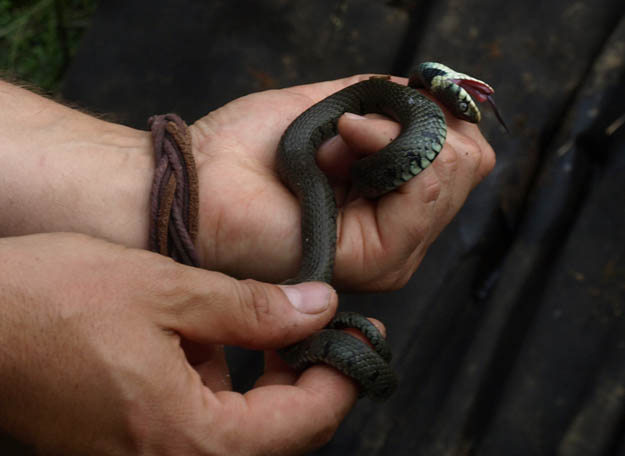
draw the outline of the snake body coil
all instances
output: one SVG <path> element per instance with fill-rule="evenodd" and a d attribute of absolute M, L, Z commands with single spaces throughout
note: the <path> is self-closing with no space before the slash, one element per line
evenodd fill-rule
<path fill-rule="evenodd" d="M 359 114 L 378 113 L 390 116 L 401 124 L 402 130 L 397 138 L 377 153 L 357 161 L 351 171 L 353 181 L 365 197 L 377 197 L 393 190 L 411 179 L 432 163 L 442 148 L 445 141 L 447 131 L 444 115 L 439 107 L 414 88 L 421 87 L 428 89 L 460 118 L 478 123 L 480 114 L 470 94 L 490 100 L 492 88 L 480 81 L 436 63 L 423 63 L 411 77 L 409 87 L 397 84 L 384 77 L 372 77 L 341 90 L 314 105 L 295 119 L 285 132 L 280 142 L 277 157 L 277 170 L 284 183 L 297 197 L 300 203 L 303 251 L 300 272 L 287 283 L 310 281 L 331 282 L 336 250 L 336 229 L 337 209 L 333 192 L 326 177 L 317 166 L 315 156 L 318 147 L 327 139 L 337 134 L 338 117 L 347 112 Z M 304 340 L 279 351 L 280 355 L 294 368 L 301 370 L 314 363 L 322 362 L 330 365 L 356 380 L 360 385 L 362 394 L 377 400 L 384 400 L 392 394 L 397 384 L 395 375 L 388 364 L 391 355 L 384 338 L 364 316 L 352 313 L 339 313 L 328 327 Z M 339 330 L 346 327 L 358 328 L 371 343 L 373 349 L 363 342 Z"/>

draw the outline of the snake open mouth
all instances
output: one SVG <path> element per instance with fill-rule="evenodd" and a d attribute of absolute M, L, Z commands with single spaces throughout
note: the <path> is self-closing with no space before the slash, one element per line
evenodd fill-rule
<path fill-rule="evenodd" d="M 468 92 L 473 99 L 481 103 L 488 102 L 492 109 L 496 117 L 508 134 L 510 133 L 508 128 L 494 101 L 492 95 L 494 91 L 491 87 L 486 84 L 479 81 L 467 79 L 454 79 L 453 81 Z"/>

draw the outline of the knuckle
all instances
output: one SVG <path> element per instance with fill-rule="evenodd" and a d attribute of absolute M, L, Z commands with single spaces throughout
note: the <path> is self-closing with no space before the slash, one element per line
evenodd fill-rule
<path fill-rule="evenodd" d="M 268 329 L 275 328 L 279 321 L 273 310 L 274 304 L 274 300 L 269 291 L 269 287 L 254 280 L 248 279 L 239 282 L 240 286 L 237 287 L 238 293 L 238 298 L 243 316 L 243 321 L 246 326 L 250 338 L 262 331 L 264 340 L 267 340 L 267 336 L 272 336 Z"/>
<path fill-rule="evenodd" d="M 445 185 L 452 181 L 458 169 L 460 162 L 460 156 L 457 147 L 447 144 L 444 150 L 442 151 L 434 162 L 433 165 L 438 183 L 439 186 Z M 440 188 L 438 190 L 440 193 Z"/>
<path fill-rule="evenodd" d="M 462 153 L 464 157 L 465 157 L 473 162 L 480 162 L 482 154 L 482 149 L 476 140 L 468 136 L 464 136 L 462 140 Z"/>
<path fill-rule="evenodd" d="M 411 252 L 425 241 L 431 229 L 432 223 L 432 219 L 428 216 L 424 216 L 417 220 L 415 220 L 406 228 L 406 239 L 407 243 L 405 246 L 405 252 Z"/>
<path fill-rule="evenodd" d="M 335 418 L 335 422 L 329 422 L 320 428 L 312 440 L 314 447 L 320 447 L 325 445 L 329 443 L 332 439 L 338 430 L 339 424 Z"/>
<path fill-rule="evenodd" d="M 486 143 L 482 151 L 481 150 L 480 177 L 483 178 L 487 176 L 494 168 L 496 163 L 496 156 L 494 150 L 490 144 Z"/>
<path fill-rule="evenodd" d="M 299 447 L 299 453 L 309 452 L 315 449 L 323 446 L 330 442 L 336 433 L 343 419 L 343 415 L 339 412 L 337 408 L 327 404 L 323 409 L 317 406 L 313 407 L 314 420 L 311 421 L 314 425 L 307 426 L 305 433 L 302 433 L 298 442 L 293 442 L 294 447 Z M 320 397 L 312 403 L 323 404 L 327 403 L 327 397 Z"/>
<path fill-rule="evenodd" d="M 398 290 L 404 287 L 408 282 L 412 276 L 414 272 L 414 268 L 404 268 L 399 271 L 391 277 L 391 279 L 388 284 L 388 290 L 393 291 Z"/>
<path fill-rule="evenodd" d="M 379 285 L 380 289 L 387 291 L 395 291 L 400 289 L 404 287 L 408 282 L 412 276 L 415 268 L 409 267 L 402 267 L 392 271 L 385 275 L 385 276 Z"/>
<path fill-rule="evenodd" d="M 438 168 L 443 166 L 434 162 L 436 167 L 436 172 L 424 174 L 420 182 L 421 188 L 419 193 L 421 196 L 422 203 L 429 204 L 437 201 L 441 193 L 443 185 L 444 178 Z M 439 158 L 443 159 L 446 157 L 441 157 Z M 441 160 L 442 163 L 445 160 Z"/>
<path fill-rule="evenodd" d="M 319 428 L 314 438 L 314 441 L 319 443 L 319 446 L 325 445 L 333 438 L 337 431 L 342 421 L 341 415 L 339 417 L 332 407 L 328 407 L 327 415 L 323 421 L 323 424 Z"/>
<path fill-rule="evenodd" d="M 376 277 L 368 282 L 363 288 L 367 291 L 393 291 L 401 289 L 407 284 L 413 275 L 421 261 L 424 255 L 423 242 L 416 246 L 412 246 L 406 249 L 411 252 L 409 255 L 403 256 L 392 263 L 391 267 L 383 271 Z"/>
<path fill-rule="evenodd" d="M 152 291 L 159 296 L 166 298 L 176 298 L 182 296 L 188 296 L 193 287 L 188 287 L 188 276 L 186 268 L 182 267 L 173 260 L 166 258 L 162 261 L 154 262 L 154 258 L 150 258 L 153 262 L 151 268 L 142 274 L 142 281 L 147 289 Z"/>
<path fill-rule="evenodd" d="M 463 136 L 461 142 L 461 150 L 462 158 L 466 161 L 471 172 L 476 176 L 478 180 L 482 180 L 493 168 L 495 164 L 495 156 L 494 151 L 488 142 L 484 140 L 479 141 L 469 136 Z"/>
<path fill-rule="evenodd" d="M 241 282 L 242 286 L 240 295 L 242 305 L 247 312 L 254 320 L 260 324 L 266 320 L 271 314 L 270 296 L 268 296 L 267 289 L 258 282 L 249 279 Z"/>

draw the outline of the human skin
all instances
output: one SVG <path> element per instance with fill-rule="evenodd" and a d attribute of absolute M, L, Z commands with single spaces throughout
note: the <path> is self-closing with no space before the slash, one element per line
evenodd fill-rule
<path fill-rule="evenodd" d="M 3 176 L 0 186 L 1 236 L 60 231 L 80 232 L 136 248 L 147 248 L 148 200 L 154 164 L 150 133 L 99 120 L 4 83 L 0 87 L 0 99 L 5 107 L 0 113 L 0 133 L 5 140 L 2 150 Z M 339 80 L 258 93 L 235 100 L 191 125 L 192 146 L 198 169 L 200 206 L 199 232 L 196 244 L 203 267 L 236 276 L 278 283 L 296 274 L 301 254 L 300 218 L 297 200 L 279 180 L 274 165 L 277 143 L 289 123 L 306 108 L 330 94 L 368 76 L 362 75 Z M 380 291 L 402 287 L 415 271 L 430 244 L 456 214 L 472 188 L 484 178 L 496 163 L 494 153 L 475 125 L 458 120 L 445 110 L 449 130 L 445 146 L 431 166 L 404 186 L 374 201 L 359 197 L 349 184 L 348 165 L 360 156 L 376 152 L 400 132 L 394 121 L 343 116 L 338 124 L 341 135 L 321 148 L 317 163 L 333 178 L 339 207 L 337 251 L 333 284 L 339 288 L 366 291 Z"/>
<path fill-rule="evenodd" d="M 0 410 L 0 426 L 47 452 L 67 454 L 165 454 L 180 450 L 185 454 L 300 454 L 327 442 L 357 397 L 353 383 L 327 367 L 314 367 L 299 376 L 287 369 L 272 351 L 267 353 L 265 373 L 254 389 L 244 395 L 230 392 L 222 344 L 270 350 L 307 336 L 324 325 L 336 310 L 336 295 L 323 284 L 299 285 L 299 303 L 328 306 L 311 314 L 294 311 L 283 288 L 251 280 L 240 281 L 222 274 L 186 267 L 147 251 L 148 199 L 154 164 L 150 133 L 100 120 L 0 81 L 0 161 L 4 164 L 0 177 L 0 299 L 0 402 L 12 405 Z M 196 244 L 204 268 L 241 278 L 278 282 L 295 274 L 300 256 L 299 210 L 296 200 L 280 182 L 273 167 L 278 141 L 287 125 L 310 104 L 367 76 L 356 77 L 246 96 L 232 102 L 191 125 L 192 146 L 197 165 L 200 190 L 199 234 Z M 446 145 L 432 165 L 405 186 L 373 202 L 359 197 L 350 186 L 347 172 L 350 162 L 383 146 L 400 131 L 396 123 L 376 117 L 343 116 L 339 123 L 340 138 L 329 141 L 319 152 L 318 161 L 335 186 L 339 210 L 337 254 L 334 285 L 343 289 L 382 290 L 398 288 L 407 281 L 438 234 L 455 215 L 472 188 L 494 167 L 494 154 L 476 127 L 447 116 L 449 130 Z"/>
<path fill-rule="evenodd" d="M 357 398 L 356 388 L 349 380 L 328 367 L 315 367 L 298 376 L 277 359 L 275 353 L 268 353 L 265 372 L 252 390 L 244 394 L 231 392 L 222 346 L 226 344 L 267 351 L 298 340 L 325 325 L 337 309 L 336 293 L 324 283 L 306 283 L 290 289 L 251 280 L 239 281 L 223 274 L 184 266 L 156 253 L 126 247 L 74 233 L 52 233 L 0 239 L 0 412 L 0 427 L 45 454 L 95 455 L 230 454 L 234 455 L 301 454 L 326 442 Z M 290 301 L 286 298 L 294 292 L 298 295 Z"/>
<path fill-rule="evenodd" d="M 370 76 L 362 75 L 345 79 L 256 94 L 241 98 L 199 120 L 192 127 L 193 141 L 198 151 L 198 169 L 202 193 L 220 196 L 200 198 L 200 228 L 200 251 L 205 265 L 236 276 L 253 277 L 269 281 L 281 281 L 296 274 L 301 254 L 299 206 L 295 198 L 280 181 L 274 169 L 275 152 L 281 135 L 292 120 L 305 109 L 328 95 Z M 349 165 L 363 155 L 374 153 L 399 134 L 399 124 L 373 116 L 371 120 L 356 116 L 343 116 L 338 123 L 340 135 L 323 146 L 317 156 L 318 165 L 332 178 L 339 208 L 337 226 L 337 249 L 333 283 L 342 290 L 375 291 L 397 289 L 405 284 L 419 265 L 428 247 L 459 210 L 472 188 L 488 174 L 495 164 L 495 154 L 475 125 L 460 121 L 444 109 L 448 126 L 448 136 L 444 147 L 433 164 L 417 177 L 395 191 L 375 200 L 368 200 L 355 193 L 349 181 Z M 397 82 L 406 83 L 406 79 L 392 78 Z"/>

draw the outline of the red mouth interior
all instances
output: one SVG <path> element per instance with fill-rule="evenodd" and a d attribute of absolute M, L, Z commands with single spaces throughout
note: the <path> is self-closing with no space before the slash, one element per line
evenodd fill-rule
<path fill-rule="evenodd" d="M 485 102 L 494 92 L 492 88 L 485 84 L 478 81 L 462 79 L 455 79 L 454 82 L 463 88 L 476 100 L 480 102 Z"/>
<path fill-rule="evenodd" d="M 498 120 L 509 134 L 509 130 L 498 109 L 492 97 L 494 90 L 486 84 L 474 80 L 460 79 L 455 79 L 454 82 L 466 90 L 470 95 L 473 98 L 479 102 L 488 102 L 496 116 Z"/>

